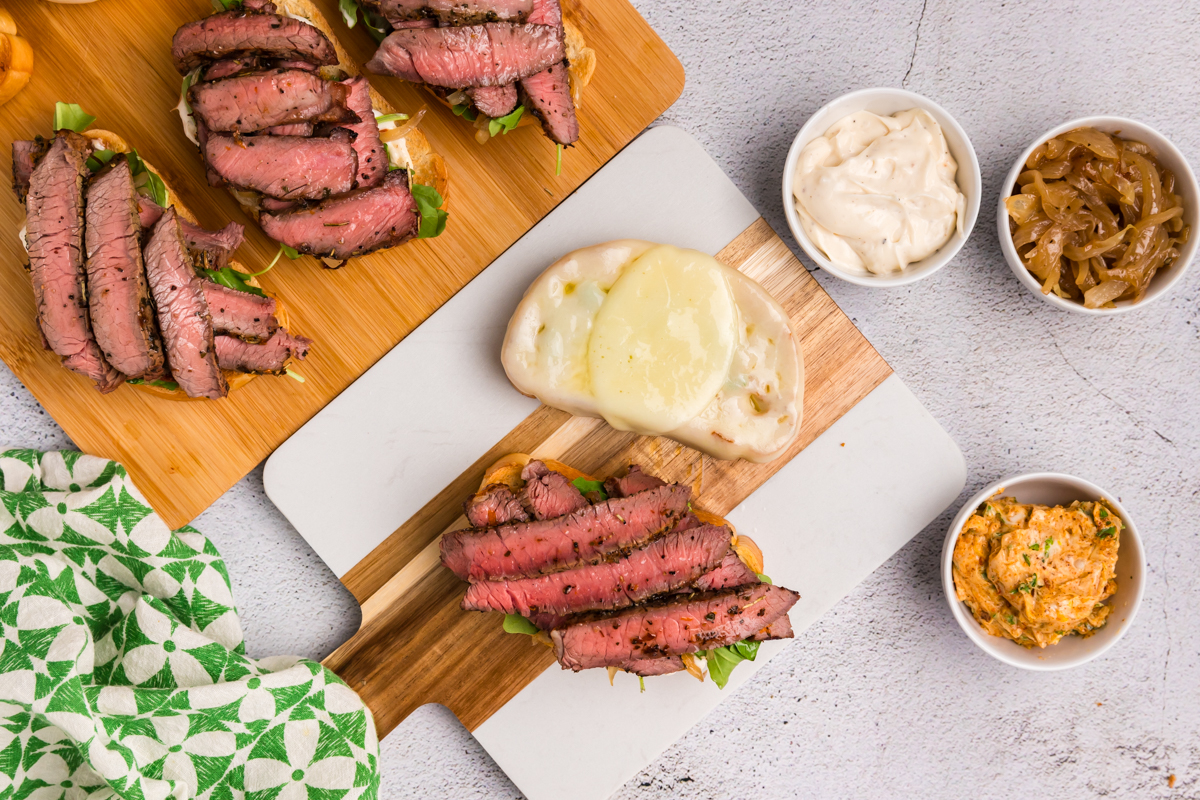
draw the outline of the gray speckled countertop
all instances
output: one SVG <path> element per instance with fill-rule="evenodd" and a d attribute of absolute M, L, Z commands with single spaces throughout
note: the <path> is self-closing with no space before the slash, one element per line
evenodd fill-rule
<path fill-rule="evenodd" d="M 691 132 L 789 243 L 779 190 L 782 160 L 795 133 L 813 110 L 846 91 L 875 85 L 904 86 L 944 105 L 971 135 L 984 174 L 984 205 L 974 234 L 954 263 L 930 279 L 894 291 L 861 289 L 817 272 L 817 278 L 961 446 L 970 472 L 962 500 L 1007 473 L 1045 468 L 1074 473 L 1115 490 L 1139 524 L 1149 559 L 1145 600 L 1132 630 L 1107 656 L 1070 672 L 1044 675 L 1019 671 L 988 658 L 962 634 L 946 609 L 937 568 L 942 539 L 956 504 L 733 696 L 619 792 L 618 798 L 802 797 L 831 798 L 1091 797 L 1200 798 L 1200 524 L 1200 266 L 1164 300 L 1119 318 L 1095 319 L 1058 312 L 1031 295 L 1013 278 L 1000 254 L 993 225 L 994 198 L 1013 158 L 1040 132 L 1078 115 L 1115 112 L 1156 126 L 1199 166 L 1200 62 L 1193 58 L 1200 22 L 1190 3 L 1000 2 L 777 3 L 712 0 L 701 13 L 680 0 L 635 0 L 635 5 L 683 61 L 688 77 L 683 97 L 661 119 Z M 264 496 L 260 467 L 193 523 L 214 541 L 228 560 L 252 655 L 298 653 L 321 658 L 354 632 L 360 618 L 354 601 Z M 383 797 L 512 798 L 520 794 L 448 711 L 426 706 L 382 742 Z M 0 375 L 0 439 L 46 449 L 71 443 L 6 368 Z"/>

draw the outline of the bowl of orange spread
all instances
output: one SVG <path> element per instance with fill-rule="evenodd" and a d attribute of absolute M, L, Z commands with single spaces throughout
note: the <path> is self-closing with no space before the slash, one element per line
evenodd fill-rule
<path fill-rule="evenodd" d="M 1067 669 L 1093 659 L 1115 645 L 1132 622 L 1142 597 L 1144 570 L 1143 545 L 1127 512 L 1112 494 L 1085 480 L 1060 473 L 1035 473 L 1011 477 L 986 487 L 961 509 L 947 534 L 942 557 L 943 583 L 952 614 L 971 640 L 996 659 L 1027 670 Z"/>

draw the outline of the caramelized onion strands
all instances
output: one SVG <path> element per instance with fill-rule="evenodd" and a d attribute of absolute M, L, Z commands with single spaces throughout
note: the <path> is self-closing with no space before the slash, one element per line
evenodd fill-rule
<path fill-rule="evenodd" d="M 1013 243 L 1027 269 L 1042 282 L 1042 292 L 1083 303 L 1088 308 L 1111 308 L 1116 300 L 1140 300 L 1157 270 L 1171 267 L 1190 234 L 1190 227 L 1183 222 L 1182 198 L 1175 193 L 1175 176 L 1159 163 L 1146 144 L 1122 139 L 1091 128 L 1080 128 L 1057 136 L 1034 149 L 1017 180 L 1017 192 L 1005 200 Z"/>

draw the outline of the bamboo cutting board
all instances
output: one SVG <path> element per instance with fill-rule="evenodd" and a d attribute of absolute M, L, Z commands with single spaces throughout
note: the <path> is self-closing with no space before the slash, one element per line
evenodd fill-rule
<path fill-rule="evenodd" d="M 626 0 L 587 0 L 582 27 L 587 44 L 597 51 L 598 66 L 580 109 L 581 141 L 563 155 L 562 176 L 554 176 L 556 149 L 536 128 L 524 128 L 480 146 L 473 141 L 474 130 L 422 90 L 395 79 L 368 76 L 374 86 L 400 111 L 431 108 L 421 126 L 450 169 L 450 222 L 443 236 L 355 260 L 338 271 L 325 270 L 311 257 L 281 264 L 258 280 L 287 304 L 293 331 L 316 340 L 309 357 L 299 368 L 306 382 L 261 377 L 222 401 L 172 402 L 123 388 L 101 397 L 85 379 L 61 368 L 53 354 L 42 349 L 23 253 L 16 236 L 25 211 L 11 194 L 0 205 L 0 356 L 83 451 L 121 461 L 152 506 L 174 527 L 186 523 L 236 482 L 604 164 L 678 97 L 684 80 L 681 64 Z M 247 226 L 247 242 L 236 255 L 248 268 L 262 269 L 277 250 L 225 191 L 208 187 L 195 147 L 183 136 L 175 109 L 182 81 L 170 62 L 170 39 L 180 24 L 212 13 L 207 0 L 165 0 L 150 5 L 112 0 L 78 5 L 22 0 L 7 5 L 36 54 L 30 85 L 0 109 L 0 146 L 8 154 L 11 141 L 49 134 L 55 101 L 78 103 L 97 118 L 95 126 L 117 131 L 154 165 L 205 226 L 216 228 L 233 219 Z M 375 45 L 362 28 L 346 30 L 333 0 L 316 0 L 356 62 L 369 60 Z"/>

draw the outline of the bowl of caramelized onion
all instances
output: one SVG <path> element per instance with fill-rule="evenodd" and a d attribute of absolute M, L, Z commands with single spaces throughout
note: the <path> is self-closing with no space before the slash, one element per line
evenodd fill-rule
<path fill-rule="evenodd" d="M 1157 131 L 1139 122 L 1118 117 L 1096 116 L 1064 123 L 1041 136 L 1020 155 L 1005 181 L 998 206 L 998 232 L 1004 256 L 1018 279 L 1050 304 L 1070 311 L 1099 315 L 1131 311 L 1167 293 L 1181 278 L 1195 255 L 1200 186 L 1181 152 Z"/>

